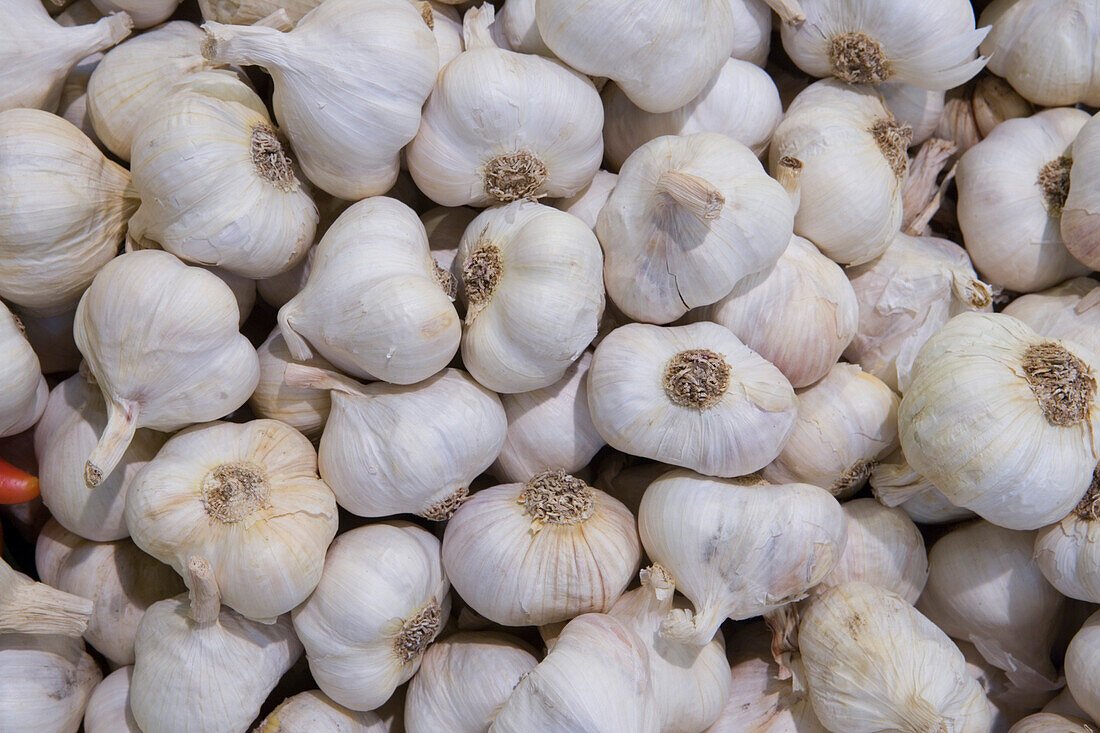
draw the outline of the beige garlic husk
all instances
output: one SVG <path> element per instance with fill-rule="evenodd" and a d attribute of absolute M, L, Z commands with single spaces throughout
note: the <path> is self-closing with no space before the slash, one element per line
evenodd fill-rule
<path fill-rule="evenodd" d="M 810 85 L 794 99 L 774 134 L 770 151 L 771 170 L 776 173 L 784 158 L 801 160 L 800 203 L 795 217 L 794 232 L 812 241 L 824 254 L 840 264 L 862 264 L 884 253 L 902 223 L 902 195 L 909 165 L 907 150 L 912 138 L 912 128 L 898 122 L 874 89 L 848 85 L 836 80 L 823 80 Z"/>
<path fill-rule="evenodd" d="M 1086 112 L 1069 108 L 1047 109 L 1027 118 L 1008 120 L 999 125 L 982 142 L 969 149 L 959 161 L 957 172 L 958 201 L 957 214 L 965 245 L 978 272 L 991 283 L 1020 292 L 1032 292 L 1050 287 L 1070 277 L 1088 274 L 1089 268 L 1077 261 L 1066 247 L 1059 229 L 1061 216 L 1071 187 L 1072 143 L 1089 118 Z"/>
<path fill-rule="evenodd" d="M 900 447 L 876 463 L 871 472 L 869 481 L 873 494 L 884 506 L 901 508 L 913 521 L 922 524 L 944 524 L 974 517 L 974 513 L 968 509 L 956 507 L 929 481 L 912 469 Z"/>
<path fill-rule="evenodd" d="M 1097 680 L 1100 675 L 1100 654 L 1096 651 L 1100 643 L 1100 613 L 1094 613 L 1074 636 L 1070 643 L 1065 656 L 1065 670 L 1066 684 L 1074 700 L 1094 721 L 1100 717 L 1100 688 L 1097 684 Z"/>
<path fill-rule="evenodd" d="M 756 476 L 720 480 L 681 469 L 661 475 L 647 488 L 639 509 L 639 532 L 648 557 L 666 568 L 675 579 L 677 589 L 693 602 L 695 614 L 688 609 L 671 609 L 662 624 L 661 632 L 667 639 L 700 645 L 709 641 L 726 618 L 737 620 L 758 616 L 805 597 L 836 565 L 843 551 L 846 538 L 846 518 L 839 504 L 827 491 L 807 484 L 772 485 Z"/>
<path fill-rule="evenodd" d="M 220 606 L 217 588 L 210 565 L 198 557 L 188 563 L 190 593 L 154 603 L 146 612 L 138 628 L 135 644 L 135 662 L 130 685 L 130 709 L 142 733 L 187 733 L 191 731 L 243 731 L 257 715 L 262 704 L 279 680 L 301 655 L 302 646 L 293 632 L 289 616 L 283 615 L 271 624 L 261 624 L 244 618 L 231 609 Z"/>
<path fill-rule="evenodd" d="M 252 732 L 257 733 L 402 733 L 400 725 L 374 711 L 354 711 L 337 704 L 319 690 L 309 690 L 289 697 L 272 710 Z"/>
<path fill-rule="evenodd" d="M 847 273 L 859 304 L 859 324 L 854 337 L 844 353 L 845 358 L 882 380 L 890 387 L 903 393 L 908 387 L 913 362 L 921 346 L 953 316 L 969 310 L 990 311 L 992 303 L 992 288 L 978 278 L 965 250 L 948 240 L 932 237 L 916 237 L 898 232 L 882 256 L 865 264 L 848 268 Z"/>
<path fill-rule="evenodd" d="M 729 477 L 742 475 L 761 469 L 777 457 L 796 424 L 798 401 L 788 381 L 777 368 L 740 342 L 728 329 L 715 323 L 703 322 L 667 328 L 646 324 L 626 324 L 609 333 L 597 347 L 588 374 L 588 403 L 593 424 L 609 445 L 626 453 L 692 469 L 710 475 Z"/>
<path fill-rule="evenodd" d="M 281 10 L 286 12 L 289 23 L 294 24 L 319 4 L 318 0 L 200 0 L 198 4 L 203 19 L 226 24 L 250 25 Z"/>
<path fill-rule="evenodd" d="M 913 131 L 912 145 L 917 145 L 930 138 L 940 121 L 945 107 L 945 91 L 931 91 L 907 83 L 885 83 L 876 88 L 882 96 L 887 107 L 899 123 L 910 126 Z"/>
<path fill-rule="evenodd" d="M 662 720 L 657 705 L 646 645 L 626 623 L 608 614 L 586 613 L 575 618 L 566 625 L 545 658 L 521 680 L 494 718 L 490 733 L 525 733 L 532 730 L 579 731 L 630 731 L 634 733 L 656 733 L 662 730 Z"/>
<path fill-rule="evenodd" d="M 89 55 L 108 49 L 129 35 L 134 23 L 127 13 L 116 13 L 90 24 L 67 27 L 56 23 L 39 0 L 5 0 L 0 12 L 3 22 L 0 36 L 0 111 L 22 108 L 35 108 L 53 112 L 57 107 L 65 79 L 76 64 Z"/>
<path fill-rule="evenodd" d="M 1046 290 L 1021 296 L 1009 303 L 1001 312 L 1019 319 L 1039 333 L 1052 338 L 1067 338 L 1078 342 L 1095 353 L 1100 351 L 1100 310 L 1095 306 L 1100 305 L 1100 283 L 1088 277 L 1078 277 L 1066 281 Z"/>
<path fill-rule="evenodd" d="M 729 58 L 699 95 L 680 108 L 661 114 L 648 113 L 633 104 L 619 86 L 610 83 L 603 91 L 605 155 L 612 169 L 618 169 L 635 150 L 654 138 L 666 135 L 684 135 L 707 132 L 724 134 L 743 144 L 759 156 L 765 152 L 773 132 L 783 116 L 783 108 L 774 82 L 764 70 L 751 62 Z"/>
<path fill-rule="evenodd" d="M 1033 556 L 1035 533 L 1014 531 L 980 521 L 956 529 L 939 539 L 929 550 L 929 578 L 916 607 L 948 635 L 972 643 L 989 663 L 1005 671 L 1010 681 L 1022 692 L 1053 691 L 1062 685 L 1049 659 L 1064 601 L 1062 595 L 1046 580 Z"/>
<path fill-rule="evenodd" d="M 724 298 L 689 315 L 689 318 L 709 320 L 726 327 L 749 347 L 780 369 L 795 388 L 807 387 L 822 378 L 837 361 L 856 332 L 859 310 L 855 294 L 843 269 L 823 255 L 806 239 L 794 235 L 775 266 L 769 271 L 743 280 Z"/>
<path fill-rule="evenodd" d="M 752 151 L 732 138 L 714 132 L 655 138 L 635 150 L 621 168 L 616 186 L 598 218 L 596 230 L 606 258 L 604 277 L 609 297 L 624 314 L 636 320 L 662 324 L 675 320 L 694 307 L 708 305 L 726 296 L 742 279 L 772 268 L 790 241 L 794 211 L 790 191 L 796 190 L 801 165 L 795 160 L 786 161 L 781 174 L 789 190 L 768 175 Z"/>
<path fill-rule="evenodd" d="M 354 710 L 374 710 L 387 701 L 396 688 L 413 676 L 420 666 L 424 651 L 440 632 L 450 610 L 449 582 L 440 560 L 440 542 L 428 532 L 408 522 L 392 520 L 353 529 L 340 535 L 330 547 L 320 584 L 310 598 L 293 612 L 294 629 L 305 647 L 311 673 L 322 691 L 337 703 Z"/>
<path fill-rule="evenodd" d="M 219 421 L 196 426 L 174 435 L 132 480 L 126 499 L 125 520 L 135 544 L 186 578 L 189 561 L 196 555 L 208 561 L 223 603 L 246 618 L 268 623 L 302 603 L 319 583 L 327 549 L 337 530 L 336 502 L 332 490 L 317 475 L 317 454 L 303 434 L 279 421 L 262 419 L 240 424 Z"/>
<path fill-rule="evenodd" d="M 459 294 L 466 307 L 461 346 L 463 364 L 480 383 L 499 393 L 525 392 L 547 387 L 560 380 L 595 337 L 604 307 L 603 253 L 594 232 L 580 219 L 550 207 L 524 200 L 486 210 L 471 222 L 462 238 L 451 270 L 459 284 Z"/>
<path fill-rule="evenodd" d="M 460 242 L 465 230 L 480 212 L 472 207 L 435 207 L 420 216 L 428 237 L 429 245 L 433 258 L 442 270 L 450 272 L 454 261 L 457 255 Z"/>
<path fill-rule="evenodd" d="M 273 28 L 205 22 L 202 54 L 216 63 L 261 66 L 271 74 L 276 90 L 273 100 L 275 114 L 306 177 L 316 186 L 339 198 L 354 200 L 385 193 L 397 179 L 400 149 L 413 138 L 420 123 L 420 111 L 439 71 L 439 52 L 433 34 L 416 7 L 405 0 L 340 0 L 319 5 L 300 19 L 294 29 L 285 34 Z"/>
<path fill-rule="evenodd" d="M 1097 242 L 1100 219 L 1096 212 L 1100 210 L 1100 199 L 1095 192 L 1096 185 L 1094 169 L 1100 160 L 1100 121 L 1094 116 L 1081 128 L 1072 144 L 1072 162 L 1070 172 L 1069 192 L 1064 201 L 1061 218 L 1060 231 L 1066 247 L 1072 256 L 1092 270 L 1100 266 L 1100 246 Z"/>
<path fill-rule="evenodd" d="M 595 230 L 599 214 L 614 189 L 618 178 L 617 174 L 602 170 L 598 170 L 591 183 L 572 196 L 554 200 L 551 205 L 582 220 L 586 225 Z"/>
<path fill-rule="evenodd" d="M 94 688 L 86 706 L 83 720 L 85 733 L 143 733 L 135 721 L 129 705 L 130 682 L 133 674 L 133 665 L 120 667 L 108 675 Z"/>
<path fill-rule="evenodd" d="M 71 310 L 52 316 L 40 317 L 23 312 L 16 314 L 24 328 L 24 335 L 37 356 L 44 374 L 67 373 L 77 371 L 82 358 L 73 338 L 73 326 L 75 307 Z"/>
<path fill-rule="evenodd" d="M 328 390 L 287 385 L 284 375 L 286 367 L 291 363 L 300 363 L 316 368 L 330 370 L 335 368 L 320 356 L 314 355 L 299 362 L 292 355 L 277 326 L 257 350 L 260 374 L 259 382 L 248 403 L 256 417 L 279 420 L 291 426 L 312 440 L 319 440 L 331 407 L 331 399 Z"/>
<path fill-rule="evenodd" d="M 15 435 L 28 429 L 38 421 L 46 407 L 49 389 L 43 376 L 39 360 L 25 335 L 23 323 L 0 301 L 0 353 L 4 354 L 0 369 L 0 438 Z"/>
<path fill-rule="evenodd" d="M 1086 493 L 1077 506 L 1061 521 L 1039 530 L 1036 537 L 1034 550 L 1037 563 L 1044 576 L 1063 595 L 1092 603 L 1100 602 L 1100 525 L 1096 521 L 1100 516 L 1100 474 L 1094 472 L 1093 479 Z"/>
<path fill-rule="evenodd" d="M 419 671 L 409 684 L 404 711 L 405 730 L 409 733 L 434 733 L 445 730 L 454 733 L 481 733 L 487 731 L 498 708 L 503 705 L 519 681 L 539 663 L 534 651 L 517 637 L 498 632 L 458 632 L 438 641 L 426 650 Z"/>
<path fill-rule="evenodd" d="M 415 385 L 394 385 L 382 382 L 363 385 L 334 372 L 293 364 L 284 371 L 287 384 L 330 391 L 332 404 L 318 451 L 320 473 L 344 509 L 360 516 L 379 517 L 410 513 L 436 520 L 447 520 L 468 496 L 470 483 L 490 466 L 500 451 L 508 429 L 507 416 L 498 397 L 461 370 L 448 368 Z"/>
<path fill-rule="evenodd" d="M 490 30 L 491 35 L 498 46 L 515 52 L 538 55 L 553 58 L 554 54 L 545 44 L 538 30 L 535 12 L 536 0 L 507 0 L 496 14 Z"/>
<path fill-rule="evenodd" d="M 291 353 L 297 361 L 306 360 L 314 350 L 334 365 L 353 376 L 402 384 L 414 384 L 438 372 L 449 363 L 459 347 L 462 326 L 452 301 L 457 287 L 454 278 L 435 263 L 431 256 L 424 227 L 412 209 L 394 199 L 379 196 L 363 200 L 346 209 L 329 228 L 317 246 L 305 287 L 279 310 L 278 325 Z"/>
<path fill-rule="evenodd" d="M 41 582 L 36 582 L 27 576 L 14 570 L 6 562 L 0 561 L 0 640 L 31 634 L 50 637 L 79 636 L 87 631 L 94 604 L 90 599 L 63 591 Z"/>
<path fill-rule="evenodd" d="M 258 382 L 258 360 L 254 348 L 238 330 L 239 310 L 231 289 L 216 276 L 199 268 L 186 266 L 168 252 L 148 250 L 122 254 L 103 267 L 78 304 L 73 335 L 107 404 L 108 421 L 85 466 L 84 481 L 91 489 L 101 484 L 117 466 L 139 427 L 172 432 L 193 423 L 220 418 L 244 404 Z"/>
<path fill-rule="evenodd" d="M 130 186 L 130 172 L 106 158 L 84 134 L 64 119 L 40 110 L 16 109 L 0 112 L 0 252 L 0 297 L 33 315 L 50 316 L 72 309 L 99 269 L 116 254 L 125 234 L 126 223 L 139 202 Z"/>
<path fill-rule="evenodd" d="M 898 410 L 901 444 L 909 464 L 957 506 L 967 508 L 995 524 L 1012 529 L 1035 529 L 1060 520 L 1076 505 L 1089 487 L 1099 452 L 1100 409 L 1095 405 L 1097 355 L 1074 343 L 1043 337 L 1015 318 L 1001 314 L 963 313 L 953 318 L 922 347 L 913 365 L 912 379 Z"/>
<path fill-rule="evenodd" d="M 1096 733 L 1097 728 L 1088 722 L 1078 719 L 1053 713 L 1043 713 L 1034 714 L 1020 720 L 1009 729 L 1008 733 Z"/>
<path fill-rule="evenodd" d="M 544 196 L 559 197 L 573 195 L 590 182 L 600 165 L 603 151 L 603 112 L 598 93 L 589 79 L 548 58 L 504 50 L 495 45 L 487 29 L 493 21 L 493 7 L 487 4 L 467 11 L 464 21 L 465 51 L 442 70 L 425 107 L 420 130 L 406 151 L 406 161 L 415 183 L 432 201 L 445 206 L 482 206 Z"/>
<path fill-rule="evenodd" d="M 114 665 L 128 665 L 134 662 L 134 641 L 142 616 L 153 603 L 176 595 L 186 590 L 178 575 L 170 568 L 146 554 L 128 540 L 101 543 L 88 540 L 68 531 L 52 519 L 44 527 L 37 541 L 35 555 L 36 568 L 43 582 L 59 589 L 91 600 L 95 605 L 83 638 Z"/>
<path fill-rule="evenodd" d="M 457 3 L 442 2 L 438 0 L 409 0 L 420 12 L 424 20 L 430 27 L 434 35 L 439 55 L 439 68 L 441 69 L 460 54 L 464 49 L 462 14 L 455 8 L 451 6 Z"/>
<path fill-rule="evenodd" d="M 85 651 L 82 640 L 49 635 L 45 636 L 10 633 L 0 636 L 0 729 L 7 731 L 33 731 L 37 733 L 77 733 L 88 699 L 103 676 L 95 660 Z"/>
<path fill-rule="evenodd" d="M 1017 93 L 1004 79 L 991 75 L 981 76 L 974 84 L 949 93 L 944 103 L 943 111 L 933 133 L 935 137 L 949 141 L 955 145 L 959 156 L 985 138 L 997 125 L 1008 119 L 1030 116 L 1035 110 L 1031 104 Z"/>

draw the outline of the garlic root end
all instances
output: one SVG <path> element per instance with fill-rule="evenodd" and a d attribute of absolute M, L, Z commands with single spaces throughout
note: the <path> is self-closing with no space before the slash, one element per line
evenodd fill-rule
<path fill-rule="evenodd" d="M 89 599 L 59 590 L 43 583 L 36 582 L 0 561 L 0 633 L 23 633 L 80 636 L 86 631 L 94 603 Z"/>

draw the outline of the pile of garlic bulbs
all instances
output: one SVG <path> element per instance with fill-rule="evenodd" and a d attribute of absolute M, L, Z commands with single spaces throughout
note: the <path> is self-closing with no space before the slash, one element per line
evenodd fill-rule
<path fill-rule="evenodd" d="M 0 611 L 0 732 L 25 733 L 962 733 L 1100 731 L 1100 276 L 1100 9 L 1097 0 L 0 0 Z"/>

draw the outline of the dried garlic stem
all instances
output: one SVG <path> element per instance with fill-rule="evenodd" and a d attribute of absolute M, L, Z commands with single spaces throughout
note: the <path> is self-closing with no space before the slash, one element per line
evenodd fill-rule
<path fill-rule="evenodd" d="M 721 192 L 706 180 L 698 176 L 678 171 L 667 171 L 660 176 L 657 185 L 658 192 L 665 194 L 681 207 L 700 219 L 706 221 L 713 220 L 719 216 L 725 203 L 725 197 Z"/>
<path fill-rule="evenodd" d="M 402 626 L 401 630 L 394 642 L 394 652 L 405 664 L 409 663 L 421 655 L 437 634 L 442 624 L 442 608 L 437 602 L 433 600 L 421 610 L 407 619 Z"/>
<path fill-rule="evenodd" d="M 0 633 L 23 633 L 80 636 L 86 631 L 93 604 L 91 600 L 62 591 L 45 584 L 36 582 L 0 561 Z"/>
<path fill-rule="evenodd" d="M 778 160 L 777 180 L 787 192 L 792 202 L 794 210 L 798 210 L 800 203 L 801 179 L 803 168 L 802 161 L 792 156 L 783 156 Z"/>
<path fill-rule="evenodd" d="M 1061 156 L 1043 166 L 1038 176 L 1037 183 L 1043 194 L 1044 205 L 1051 217 L 1060 217 L 1070 189 L 1070 173 L 1072 165 L 1072 159 L 1068 156 Z"/>
<path fill-rule="evenodd" d="M 535 199 L 537 192 L 545 182 L 548 176 L 547 166 L 537 157 L 528 151 L 520 151 L 499 156 L 489 161 L 485 168 L 484 183 L 486 192 L 501 202 L 505 203 L 526 198 Z"/>
<path fill-rule="evenodd" d="M 86 462 L 84 473 L 85 485 L 92 490 L 112 473 L 132 441 L 137 427 L 138 407 L 136 403 L 125 401 L 120 403 L 109 399 L 107 403 L 108 417 L 107 424 L 98 442 Z"/>
<path fill-rule="evenodd" d="M 328 390 L 350 395 L 363 395 L 362 386 L 351 378 L 336 372 L 302 364 L 288 363 L 284 370 L 284 382 L 290 387 Z"/>
<path fill-rule="evenodd" d="M 426 509 L 422 514 L 425 518 L 431 519 L 437 521 L 443 521 L 449 519 L 454 513 L 469 497 L 469 492 L 468 487 L 463 486 L 458 489 L 449 496 Z"/>
<path fill-rule="evenodd" d="M 535 523 L 571 525 L 589 519 L 594 511 L 594 502 L 592 496 L 592 489 L 582 480 L 566 473 L 561 469 L 544 471 L 531 478 L 525 485 L 518 500 Z"/>
<path fill-rule="evenodd" d="M 206 624 L 216 621 L 220 613 L 221 595 L 212 568 L 207 560 L 197 554 L 189 559 L 187 569 L 191 615 L 195 622 L 202 624 Z"/>
<path fill-rule="evenodd" d="M 908 171 L 909 162 L 907 151 L 912 139 L 912 129 L 909 125 L 899 124 L 891 117 L 877 120 L 872 126 L 870 130 L 880 151 L 890 166 L 899 181 L 905 178 Z"/>
<path fill-rule="evenodd" d="M 664 375 L 664 385 L 666 394 L 671 402 L 679 406 L 705 410 L 719 403 L 729 387 L 730 369 L 723 355 L 704 349 L 697 349 L 678 353 L 666 364 Z"/>

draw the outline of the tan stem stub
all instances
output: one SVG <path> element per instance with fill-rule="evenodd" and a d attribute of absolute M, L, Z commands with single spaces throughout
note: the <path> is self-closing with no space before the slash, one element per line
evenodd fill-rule
<path fill-rule="evenodd" d="M 519 151 L 499 156 L 489 161 L 485 167 L 484 184 L 486 192 L 501 202 L 506 203 L 526 198 L 535 199 L 538 191 L 547 180 L 548 172 L 546 165 L 535 155 L 527 151 Z"/>
<path fill-rule="evenodd" d="M 863 486 L 869 478 L 877 463 L 876 461 L 858 460 L 847 469 L 829 486 L 829 492 L 835 496 L 843 496 L 852 494 Z"/>
<path fill-rule="evenodd" d="M 705 410 L 719 403 L 729 387 L 730 369 L 723 355 L 704 349 L 696 349 L 681 352 L 672 357 L 666 365 L 664 372 L 664 389 L 670 401 L 679 406 Z"/>
<path fill-rule="evenodd" d="M 1085 521 L 1095 521 L 1100 519 L 1100 464 L 1094 471 L 1092 480 L 1086 492 L 1074 510 L 1074 514 L 1079 518 Z"/>
<path fill-rule="evenodd" d="M 526 482 L 518 500 L 534 521 L 546 524 L 560 524 L 569 525 L 589 519 L 594 511 L 593 489 L 582 480 L 559 469 L 543 471 Z"/>
<path fill-rule="evenodd" d="M 725 197 L 717 188 L 704 178 L 696 175 L 679 171 L 668 171 L 660 175 L 657 185 L 658 192 L 666 195 L 676 204 L 701 220 L 709 221 L 719 217 L 726 201 Z"/>
<path fill-rule="evenodd" d="M 1068 427 L 1087 420 L 1095 397 L 1097 385 L 1088 365 L 1057 342 L 1048 341 L 1029 346 L 1023 356 L 1023 369 L 1025 377 L 1047 421 L 1053 426 Z"/>
<path fill-rule="evenodd" d="M 300 185 L 294 174 L 291 161 L 283 147 L 274 128 L 264 122 L 253 124 L 250 145 L 250 156 L 257 173 L 261 178 L 287 193 L 297 191 Z"/>
<path fill-rule="evenodd" d="M 196 555 L 190 557 L 187 566 L 187 575 L 189 590 L 190 611 L 192 619 L 200 624 L 207 624 L 217 620 L 220 613 L 221 596 L 212 567 L 204 557 Z"/>
<path fill-rule="evenodd" d="M 908 170 L 909 161 L 907 152 L 913 136 L 912 128 L 908 125 L 899 123 L 891 117 L 877 120 L 869 129 L 879 149 L 899 181 L 906 177 Z"/>
<path fill-rule="evenodd" d="M 434 30 L 434 16 L 431 4 L 425 0 L 420 0 L 419 2 L 415 3 L 419 10 L 421 16 L 428 28 Z"/>
<path fill-rule="evenodd" d="M 1060 217 L 1070 189 L 1070 174 L 1073 160 L 1068 156 L 1062 156 L 1044 165 L 1041 169 L 1036 183 L 1042 191 L 1044 205 L 1050 215 L 1054 217 Z"/>
<path fill-rule="evenodd" d="M 468 256 L 463 264 L 462 277 L 468 304 L 467 322 L 471 321 L 491 300 L 503 271 L 503 262 L 500 249 L 495 245 L 487 242 L 481 244 Z"/>
<path fill-rule="evenodd" d="M 228 524 L 243 520 L 256 511 L 266 506 L 270 492 L 270 485 L 262 468 L 253 463 L 237 463 L 221 464 L 210 471 L 204 476 L 201 486 L 201 499 L 208 516 Z"/>
<path fill-rule="evenodd" d="M 443 269 L 433 258 L 433 278 L 450 300 L 454 301 L 457 296 L 457 279 L 450 271 Z"/>
<path fill-rule="evenodd" d="M 892 73 L 886 53 L 879 43 L 862 32 L 849 32 L 834 36 L 829 45 L 829 57 L 834 75 L 844 81 L 855 84 L 879 84 L 889 79 Z"/>
<path fill-rule="evenodd" d="M 403 663 L 409 663 L 421 655 L 437 634 L 442 624 L 442 607 L 434 600 L 408 619 L 404 623 L 394 642 L 394 652 Z"/>
<path fill-rule="evenodd" d="M 422 513 L 424 517 L 437 521 L 443 521 L 451 518 L 454 513 L 469 497 L 469 491 L 468 487 L 464 486 L 458 489 L 446 498 L 434 504 Z"/>

